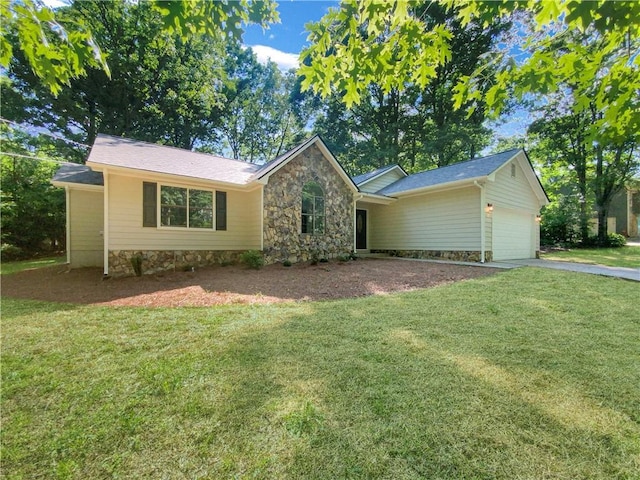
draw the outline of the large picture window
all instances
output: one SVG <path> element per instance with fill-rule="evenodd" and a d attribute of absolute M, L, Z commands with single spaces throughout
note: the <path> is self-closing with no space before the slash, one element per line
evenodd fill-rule
<path fill-rule="evenodd" d="M 160 189 L 160 226 L 192 228 L 213 228 L 213 192 L 205 190 L 191 189 L 163 185 Z"/>
<path fill-rule="evenodd" d="M 310 182 L 303 187 L 302 198 L 302 233 L 315 235 L 324 234 L 325 230 L 325 204 L 324 193 L 321 186 L 314 182 Z"/>

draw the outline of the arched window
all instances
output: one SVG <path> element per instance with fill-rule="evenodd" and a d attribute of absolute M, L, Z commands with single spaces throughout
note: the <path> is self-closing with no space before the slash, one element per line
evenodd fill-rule
<path fill-rule="evenodd" d="M 325 210 L 324 193 L 320 185 L 314 182 L 310 182 L 303 187 L 302 196 L 302 233 L 315 235 L 324 234 L 325 228 Z"/>

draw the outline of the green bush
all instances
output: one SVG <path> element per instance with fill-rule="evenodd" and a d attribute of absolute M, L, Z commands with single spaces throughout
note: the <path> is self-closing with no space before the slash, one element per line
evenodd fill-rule
<path fill-rule="evenodd" d="M 292 266 L 292 262 L 288 260 L 284 260 L 282 263 L 283 266 L 286 267 L 290 267 Z"/>
<path fill-rule="evenodd" d="M 313 253 L 312 251 L 310 262 L 311 265 L 317 265 L 319 261 L 319 256 L 318 252 L 314 251 Z"/>
<path fill-rule="evenodd" d="M 241 262 L 246 264 L 249 268 L 256 269 L 256 270 L 261 269 L 264 265 L 264 258 L 261 252 L 256 250 L 247 250 L 241 254 L 240 258 Z"/>
<path fill-rule="evenodd" d="M 597 235 L 589 237 L 588 241 L 584 242 L 582 246 L 587 247 L 609 247 L 616 248 L 624 246 L 626 243 L 626 238 L 622 235 L 615 233 L 609 233 L 604 243 L 600 241 Z"/>
<path fill-rule="evenodd" d="M 575 243 L 580 240 L 580 224 L 579 205 L 574 197 L 570 196 L 559 195 L 555 201 L 543 209 L 541 217 L 540 232 L 540 241 L 542 245 L 570 245 Z"/>
<path fill-rule="evenodd" d="M 0 248 L 0 259 L 3 261 L 13 261 L 20 260 L 25 258 L 25 252 L 19 247 L 7 243 L 3 243 Z"/>
<path fill-rule="evenodd" d="M 624 246 L 626 243 L 626 238 L 622 235 L 615 233 L 609 233 L 608 235 L 607 242 L 609 247 L 613 247 L 616 248 Z"/>

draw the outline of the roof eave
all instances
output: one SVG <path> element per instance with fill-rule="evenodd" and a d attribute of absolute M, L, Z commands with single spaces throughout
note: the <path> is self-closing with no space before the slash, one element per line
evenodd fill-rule
<path fill-rule="evenodd" d="M 106 171 L 130 175 L 143 176 L 152 179 L 164 180 L 171 179 L 179 181 L 183 183 L 215 185 L 220 185 L 224 187 L 239 190 L 252 190 L 258 187 L 256 183 L 248 181 L 243 183 L 229 182 L 192 176 L 161 172 L 154 170 L 139 169 L 128 167 L 110 165 L 110 164 L 97 163 L 94 161 L 87 161 L 86 165 L 89 166 L 92 170 L 102 172 Z"/>
<path fill-rule="evenodd" d="M 387 194 L 388 196 L 392 196 L 395 198 L 417 195 L 439 191 L 447 190 L 469 186 L 473 186 L 475 182 L 485 181 L 488 179 L 488 175 L 475 177 L 451 182 L 441 183 L 424 187 L 420 187 L 404 191 L 396 192 Z"/>
<path fill-rule="evenodd" d="M 72 188 L 78 190 L 103 191 L 105 186 L 101 185 L 89 184 L 77 182 L 68 182 L 64 181 L 52 180 L 51 183 L 54 186 L 60 188 Z"/>
<path fill-rule="evenodd" d="M 359 197 L 355 199 L 358 201 L 363 201 L 369 203 L 387 205 L 395 202 L 398 199 L 382 195 L 369 193 L 365 192 L 359 192 Z"/>

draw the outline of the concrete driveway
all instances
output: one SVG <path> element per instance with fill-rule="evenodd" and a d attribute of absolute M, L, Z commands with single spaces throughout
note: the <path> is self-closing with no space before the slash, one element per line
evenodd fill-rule
<path fill-rule="evenodd" d="M 503 266 L 503 268 L 523 266 L 527 266 L 579 272 L 620 278 L 640 282 L 640 268 L 634 268 L 612 267 L 599 265 L 595 265 L 567 262 L 536 259 L 523 259 L 521 260 L 511 260 L 503 262 L 494 262 L 486 264 L 488 267 L 494 264 Z"/>

